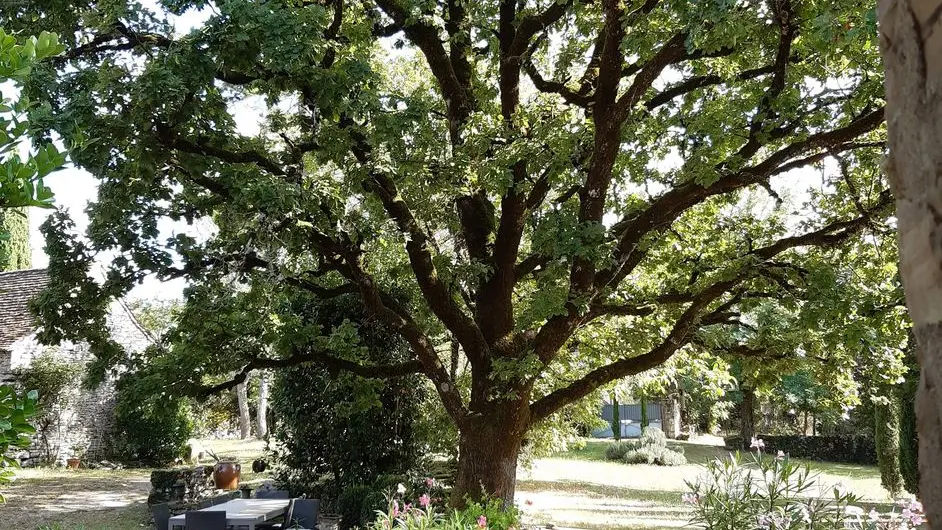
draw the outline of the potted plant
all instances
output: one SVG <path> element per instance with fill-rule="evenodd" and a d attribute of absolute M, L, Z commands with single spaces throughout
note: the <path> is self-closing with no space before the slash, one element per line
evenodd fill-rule
<path fill-rule="evenodd" d="M 213 472 L 213 477 L 216 488 L 228 491 L 238 490 L 239 486 L 241 473 L 241 467 L 237 458 L 229 456 L 217 456 L 213 451 L 206 451 L 216 462 Z"/>
<path fill-rule="evenodd" d="M 74 444 L 71 449 L 71 456 L 67 460 L 67 464 L 68 468 L 72 469 L 76 469 L 80 467 L 81 460 L 85 453 L 88 448 L 83 444 Z"/>

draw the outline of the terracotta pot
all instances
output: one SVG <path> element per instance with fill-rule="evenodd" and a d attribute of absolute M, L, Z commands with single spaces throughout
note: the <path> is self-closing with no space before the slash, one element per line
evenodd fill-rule
<path fill-rule="evenodd" d="M 67 460 L 67 464 L 68 468 L 73 469 L 78 469 L 81 462 L 79 458 L 68 458 Z"/>
<path fill-rule="evenodd" d="M 233 462 L 218 462 L 214 468 L 214 481 L 217 489 L 227 490 L 228 491 L 237 490 L 239 487 L 241 468 L 240 464 Z"/>

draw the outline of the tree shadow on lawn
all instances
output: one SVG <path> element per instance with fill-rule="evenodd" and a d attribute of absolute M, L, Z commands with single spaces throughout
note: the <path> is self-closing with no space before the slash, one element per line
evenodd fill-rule
<path fill-rule="evenodd" d="M 586 529 L 605 528 L 618 529 L 641 528 L 678 528 L 686 525 L 690 512 L 689 508 L 680 502 L 680 492 L 664 491 L 655 491 L 566 480 L 558 481 L 531 481 L 519 481 L 517 499 L 529 521 L 539 524 L 551 523 L 558 527 L 570 527 Z"/>
<path fill-rule="evenodd" d="M 5 530 L 35 528 L 38 524 L 61 518 L 62 514 L 73 514 L 77 512 L 108 511 L 126 508 L 146 501 L 150 489 L 149 470 L 119 471 L 67 471 L 63 469 L 29 469 L 18 472 L 19 478 L 3 492 L 7 503 L 0 505 L 0 519 Z"/>

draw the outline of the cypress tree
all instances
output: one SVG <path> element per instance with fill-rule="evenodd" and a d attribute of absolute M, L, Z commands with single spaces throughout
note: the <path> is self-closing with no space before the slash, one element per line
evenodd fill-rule
<path fill-rule="evenodd" d="M 647 400 L 645 396 L 641 395 L 640 399 L 641 415 L 640 421 L 642 430 L 649 426 L 649 420 L 647 412 Z"/>
<path fill-rule="evenodd" d="M 881 474 L 881 484 L 889 491 L 892 496 L 898 496 L 902 489 L 903 480 L 900 468 L 900 423 L 899 404 L 897 400 L 891 399 L 886 403 L 875 403 L 874 414 L 875 427 L 874 432 L 878 462 Z"/>
<path fill-rule="evenodd" d="M 31 252 L 29 242 L 29 219 L 25 209 L 0 209 L 0 271 L 9 271 L 31 268 Z"/>
<path fill-rule="evenodd" d="M 918 445 L 918 436 L 916 427 L 915 398 L 920 374 L 918 366 L 911 368 L 906 380 L 898 389 L 898 395 L 900 411 L 900 465 L 905 489 L 910 493 L 918 496 L 919 490 Z"/>
<path fill-rule="evenodd" d="M 621 437 L 620 408 L 617 398 L 616 392 L 612 392 L 611 397 L 613 408 L 613 413 L 612 426 L 613 436 L 616 441 L 620 441 Z"/>

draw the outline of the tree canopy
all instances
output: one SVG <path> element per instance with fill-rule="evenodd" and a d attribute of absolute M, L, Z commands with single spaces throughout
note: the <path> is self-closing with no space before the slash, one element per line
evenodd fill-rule
<path fill-rule="evenodd" d="M 0 7 L 5 16 L 70 37 L 62 59 L 31 76 L 30 95 L 53 103 L 33 110 L 35 122 L 61 135 L 89 130 L 97 140 L 73 157 L 101 183 L 87 233 L 79 237 L 63 214 L 45 225 L 53 282 L 37 306 L 47 339 L 92 338 L 99 374 L 123 361 L 122 352 L 101 333 L 107 300 L 127 292 L 147 274 L 191 281 L 179 342 L 206 337 L 219 302 L 236 286 L 265 319 L 223 327 L 225 347 L 191 363 L 224 373 L 310 361 L 376 379 L 421 372 L 430 380 L 461 435 L 458 493 L 512 495 L 517 455 L 527 431 L 616 380 L 662 365 L 678 352 L 719 351 L 754 360 L 760 372 L 769 358 L 812 357 L 848 369 L 860 356 L 898 351 L 905 337 L 892 238 L 891 195 L 879 166 L 885 145 L 881 72 L 873 4 L 838 0 L 817 2 L 712 0 L 556 1 L 269 0 L 163 0 L 155 12 L 132 0 L 78 3 L 59 1 Z M 355 293 L 371 315 L 405 339 L 414 358 L 392 365 L 368 364 L 348 326 L 326 329 L 310 325 L 285 303 L 298 293 L 323 298 Z M 213 235 L 201 238 L 159 230 L 166 220 L 213 223 Z M 247 99 L 264 107 L 258 134 L 239 126 Z M 116 254 L 104 283 L 87 278 L 95 255 Z M 173 17 L 198 11 L 208 18 L 188 33 L 173 32 Z M 206 390 L 205 369 L 187 372 L 192 388 Z"/>

